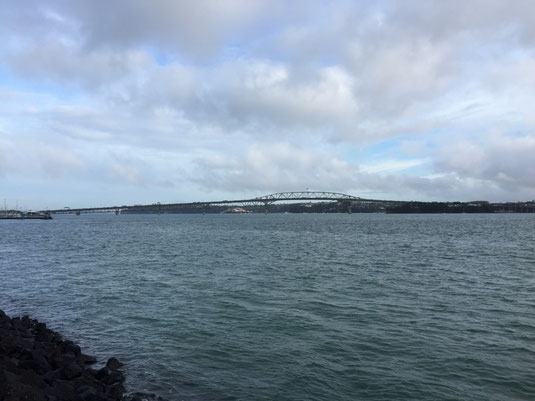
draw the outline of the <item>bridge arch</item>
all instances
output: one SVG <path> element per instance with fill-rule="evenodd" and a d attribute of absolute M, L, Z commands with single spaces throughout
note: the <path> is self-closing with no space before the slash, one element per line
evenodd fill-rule
<path fill-rule="evenodd" d="M 358 201 L 362 198 L 342 193 L 335 192 L 315 191 L 303 191 L 301 192 L 283 192 L 266 195 L 252 199 L 251 201 L 254 201 L 266 203 L 271 203 L 279 201 L 292 200 L 321 200 L 344 201 Z"/>

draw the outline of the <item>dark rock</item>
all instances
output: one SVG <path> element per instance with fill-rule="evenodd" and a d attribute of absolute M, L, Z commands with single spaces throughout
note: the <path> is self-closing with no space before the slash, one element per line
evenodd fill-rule
<path fill-rule="evenodd" d="M 78 361 L 83 364 L 88 365 L 89 365 L 93 364 L 97 362 L 96 358 L 93 357 L 82 353 L 77 357 L 77 361 Z"/>
<path fill-rule="evenodd" d="M 12 385 L 8 385 L 3 391 L 5 393 L 1 396 L 3 401 L 47 401 L 47 398 L 45 394 L 42 390 L 34 388 L 24 385 L 20 383 L 16 383 Z"/>
<path fill-rule="evenodd" d="M 21 320 L 21 322 L 24 328 L 29 328 L 30 326 L 30 319 L 28 315 L 24 315 Z"/>
<path fill-rule="evenodd" d="M 51 332 L 51 341 L 59 345 L 60 344 L 61 344 L 63 340 L 61 335 L 60 334 L 55 332 Z"/>
<path fill-rule="evenodd" d="M 100 369 L 96 372 L 96 376 L 95 374 L 96 379 L 101 380 L 105 377 L 109 375 L 110 371 L 107 367 L 104 367 Z"/>
<path fill-rule="evenodd" d="M 64 353 L 55 352 L 52 356 L 52 366 L 55 368 L 60 368 L 72 362 L 76 359 L 75 355 L 71 353 L 66 354 Z"/>
<path fill-rule="evenodd" d="M 35 360 L 38 359 L 43 359 L 46 361 L 47 361 L 47 357 L 45 352 L 42 348 L 38 348 L 34 347 L 31 351 L 30 354 L 31 358 Z"/>
<path fill-rule="evenodd" d="M 97 371 L 93 369 L 89 368 L 85 368 L 87 369 L 84 369 L 82 376 L 86 381 L 91 382 L 95 380 L 96 380 L 96 375 Z"/>
<path fill-rule="evenodd" d="M 0 399 L 4 401 L 17 401 L 21 400 L 44 401 L 46 400 L 45 394 L 40 387 L 40 384 L 38 378 L 28 377 L 25 371 L 22 376 L 9 372 L 0 370 Z"/>
<path fill-rule="evenodd" d="M 83 370 L 81 366 L 74 362 L 69 362 L 68 364 L 64 365 L 61 369 L 61 373 L 63 378 L 69 380 L 71 380 L 79 376 L 83 373 Z"/>
<path fill-rule="evenodd" d="M 22 328 L 24 329 L 19 330 L 19 335 L 24 338 L 33 338 L 33 334 L 30 329 L 26 328 Z"/>
<path fill-rule="evenodd" d="M 114 357 L 108 360 L 105 366 L 97 371 L 87 366 L 96 362 L 95 358 L 82 353 L 80 347 L 71 341 L 63 340 L 60 334 L 48 329 L 45 324 L 25 316 L 21 318 L 10 318 L 0 309 L 0 401 L 117 401 L 121 400 L 128 401 L 140 400 L 165 401 L 159 397 L 141 393 L 125 396 L 124 375 L 119 369 L 124 365 Z"/>
<path fill-rule="evenodd" d="M 0 355 L 0 364 L 1 368 L 0 371 L 4 371 L 12 373 L 16 373 L 18 369 L 17 366 L 16 362 L 10 358 L 4 355 Z"/>
<path fill-rule="evenodd" d="M 19 330 L 23 328 L 23 326 L 20 317 L 14 317 L 16 318 L 12 318 L 11 323 L 12 328 L 16 329 L 14 330 Z"/>
<path fill-rule="evenodd" d="M 124 377 L 121 371 L 108 368 L 109 367 L 104 367 L 97 371 L 97 372 L 95 376 L 98 380 L 105 384 L 110 385 L 118 382 L 122 383 L 124 381 Z"/>
<path fill-rule="evenodd" d="M 60 369 L 55 369 L 57 370 L 50 370 L 43 375 L 44 380 L 49 384 L 52 384 L 53 382 L 61 377 L 61 373 Z"/>
<path fill-rule="evenodd" d="M 9 386 L 15 384 L 19 381 L 19 376 L 17 373 L 6 371 L 0 371 L 0 381 L 3 385 L 4 386 Z"/>
<path fill-rule="evenodd" d="M 107 376 L 103 379 L 102 380 L 103 383 L 108 384 L 121 383 L 125 380 L 124 376 L 122 372 L 118 370 L 111 370 L 108 376 Z"/>
<path fill-rule="evenodd" d="M 21 357 L 24 353 L 26 351 L 30 352 L 33 347 L 33 343 L 32 339 L 20 337 L 17 332 L 12 331 L 6 334 L 2 342 L 6 353 L 11 356 L 17 357 L 17 358 Z"/>
<path fill-rule="evenodd" d="M 76 392 L 79 398 L 84 401 L 92 401 L 97 399 L 98 393 L 97 389 L 95 387 L 88 385 L 83 385 L 76 390 Z"/>
<path fill-rule="evenodd" d="M 35 337 L 36 341 L 41 342 L 51 342 L 52 340 L 52 334 L 45 331 L 37 331 L 37 333 L 36 332 Z"/>
<path fill-rule="evenodd" d="M 36 331 L 40 332 L 44 332 L 47 328 L 45 323 L 36 323 L 35 328 Z"/>
<path fill-rule="evenodd" d="M 119 360 L 114 357 L 110 357 L 112 358 L 109 358 L 105 366 L 111 369 L 118 369 L 124 366 Z"/>
<path fill-rule="evenodd" d="M 69 381 L 61 380 L 57 380 L 54 384 L 54 394 L 58 400 L 72 401 L 75 397 L 75 393 L 73 384 Z"/>
<path fill-rule="evenodd" d="M 9 319 L 5 317 L 0 317 L 0 328 L 4 329 L 12 327 Z"/>
<path fill-rule="evenodd" d="M 45 352 L 41 349 L 35 349 L 31 351 L 31 356 L 33 363 L 33 368 L 36 372 L 44 374 L 44 373 L 48 372 L 51 368 L 51 367 L 47 360 Z"/>
<path fill-rule="evenodd" d="M 34 361 L 26 359 L 19 359 L 18 362 L 18 368 L 24 370 L 33 370 L 34 368 Z"/>
<path fill-rule="evenodd" d="M 29 386 L 36 388 L 45 388 L 46 385 L 44 379 L 39 375 L 32 370 L 24 370 L 20 376 L 20 382 Z"/>
<path fill-rule="evenodd" d="M 9 332 L 3 335 L 1 339 L 2 349 L 5 354 L 11 356 L 16 351 L 17 347 L 18 339 L 13 333 Z"/>
<path fill-rule="evenodd" d="M 64 341 L 63 346 L 63 352 L 67 353 L 71 353 L 75 355 L 76 356 L 80 355 L 81 350 L 79 346 L 75 344 L 71 341 Z"/>
<path fill-rule="evenodd" d="M 19 359 L 24 360 L 32 360 L 32 349 L 30 348 L 23 348 L 19 354 Z"/>
<path fill-rule="evenodd" d="M 104 395 L 113 400 L 115 400 L 120 401 L 122 398 L 126 390 L 125 389 L 122 383 L 114 383 L 114 384 L 108 387 Z"/>

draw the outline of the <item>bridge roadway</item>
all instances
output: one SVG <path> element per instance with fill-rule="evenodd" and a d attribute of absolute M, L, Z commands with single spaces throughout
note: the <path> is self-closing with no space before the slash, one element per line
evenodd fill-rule
<path fill-rule="evenodd" d="M 282 192 L 249 199 L 196 202 L 175 203 L 163 204 L 159 203 L 143 205 L 124 206 L 111 206 L 88 208 L 67 208 L 41 211 L 53 214 L 73 214 L 90 213 L 113 212 L 117 214 L 123 211 L 132 210 L 157 211 L 175 210 L 189 208 L 198 208 L 201 212 L 212 206 L 233 206 L 240 207 L 269 205 L 276 202 L 293 201 L 327 201 L 348 202 L 371 203 L 401 203 L 398 201 L 370 199 L 366 199 L 341 193 L 331 192 L 319 192 L 305 191 L 303 192 Z"/>

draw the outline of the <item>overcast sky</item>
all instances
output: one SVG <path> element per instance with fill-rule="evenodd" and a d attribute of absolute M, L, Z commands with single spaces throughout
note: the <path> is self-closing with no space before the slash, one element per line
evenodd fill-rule
<path fill-rule="evenodd" d="M 535 196 L 535 6 L 532 0 L 362 1 L 194 0 L 79 0 L 4 0 L 0 9 L 0 195 L 11 207 L 50 208 L 228 199 L 258 196 L 283 191 L 320 190 L 342 192 L 364 197 L 412 200 L 532 200 Z"/>

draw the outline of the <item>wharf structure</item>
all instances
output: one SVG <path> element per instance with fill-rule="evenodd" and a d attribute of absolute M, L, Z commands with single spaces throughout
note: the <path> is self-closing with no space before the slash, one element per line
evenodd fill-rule
<path fill-rule="evenodd" d="M 11 219 L 23 220 L 30 219 L 40 219 L 47 220 L 52 219 L 50 212 L 46 211 L 47 212 L 27 211 L 27 212 L 16 210 L 4 210 L 0 215 L 0 219 L 4 220 Z"/>

